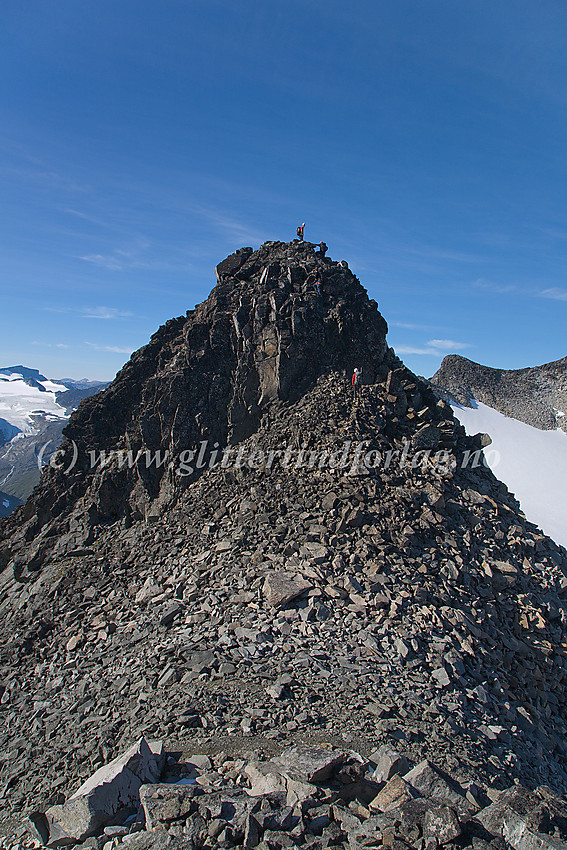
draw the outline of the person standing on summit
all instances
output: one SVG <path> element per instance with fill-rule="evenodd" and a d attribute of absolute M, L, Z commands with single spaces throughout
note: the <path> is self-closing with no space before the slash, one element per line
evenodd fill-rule
<path fill-rule="evenodd" d="M 297 229 L 297 236 L 301 242 L 304 240 L 304 234 L 305 222 L 298 226 Z"/>

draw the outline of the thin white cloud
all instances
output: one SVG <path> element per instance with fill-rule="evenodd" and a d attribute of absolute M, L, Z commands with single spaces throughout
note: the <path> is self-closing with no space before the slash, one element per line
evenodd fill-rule
<path fill-rule="evenodd" d="M 109 225 L 104 221 L 88 214 L 72 208 L 63 208 L 62 212 L 69 214 L 82 219 L 91 223 L 104 227 L 109 227 Z"/>
<path fill-rule="evenodd" d="M 134 349 L 118 346 L 106 346 L 93 343 L 86 341 L 85 344 L 98 351 L 107 352 L 117 353 L 122 354 L 126 354 L 131 355 Z"/>
<path fill-rule="evenodd" d="M 497 284 L 492 281 L 480 278 L 473 282 L 472 286 L 494 294 L 506 294 L 518 291 L 518 287 L 513 284 Z"/>
<path fill-rule="evenodd" d="M 82 318 L 88 318 L 108 320 L 131 317 L 132 313 L 125 311 L 121 311 L 115 308 L 110 308 L 102 306 L 101 307 L 89 308 L 84 308 L 83 310 L 79 311 Z"/>
<path fill-rule="evenodd" d="M 441 352 L 438 350 L 430 347 L 428 348 L 421 348 L 410 346 L 402 345 L 397 346 L 393 346 L 396 353 L 399 354 L 422 355 L 433 356 L 437 357 L 441 356 Z"/>
<path fill-rule="evenodd" d="M 427 259 L 440 260 L 446 260 L 459 262 L 474 263 L 487 259 L 479 254 L 475 254 L 447 249 L 442 249 L 426 246 L 420 249 L 407 247 L 406 253 Z"/>
<path fill-rule="evenodd" d="M 446 350 L 460 350 L 471 347 L 469 343 L 463 343 L 448 339 L 433 339 L 428 341 L 427 345 L 433 347 L 431 348 Z"/>
<path fill-rule="evenodd" d="M 567 301 L 567 290 L 563 290 L 556 287 L 543 290 L 537 293 L 539 297 L 556 300 L 563 301 Z"/>
<path fill-rule="evenodd" d="M 474 287 L 493 294 L 505 294 L 516 293 L 521 296 L 543 298 L 561 301 L 567 301 L 567 290 L 559 287 L 551 287 L 541 290 L 522 288 L 513 284 L 501 285 L 485 279 L 481 278 L 473 282 Z"/>
<path fill-rule="evenodd" d="M 166 254 L 171 256 L 171 246 L 154 245 L 145 237 L 141 235 L 133 237 L 124 247 L 116 248 L 107 254 L 95 253 L 75 257 L 94 266 L 112 271 L 136 270 L 165 271 L 186 271 L 190 269 L 190 265 L 186 262 L 172 262 L 163 258 Z"/>
<path fill-rule="evenodd" d="M 199 213 L 201 217 L 207 220 L 221 232 L 231 241 L 241 244 L 247 243 L 252 244 L 260 243 L 266 238 L 264 233 L 241 219 L 236 218 L 226 215 L 224 211 L 210 207 L 200 205 L 194 210 Z"/>
<path fill-rule="evenodd" d="M 455 350 L 460 350 L 471 346 L 467 343 L 462 343 L 452 340 L 438 339 L 428 340 L 423 347 L 402 344 L 392 346 L 397 354 L 417 355 L 422 356 L 443 357 L 446 351 Z"/>
<path fill-rule="evenodd" d="M 123 269 L 124 263 L 119 261 L 116 257 L 112 255 L 91 254 L 89 255 L 79 256 L 79 259 L 107 269 L 119 271 Z"/>
<path fill-rule="evenodd" d="M 83 307 L 79 308 L 71 307 L 59 307 L 45 306 L 41 309 L 45 311 L 59 313 L 69 313 L 78 314 L 79 318 L 95 319 L 112 320 L 132 317 L 134 314 L 127 311 L 122 311 L 115 308 L 103 306 L 93 307 Z"/>
<path fill-rule="evenodd" d="M 392 321 L 388 321 L 389 326 L 401 328 L 411 330 L 422 330 L 427 331 L 440 330 L 440 328 L 436 328 L 432 326 L 417 324 L 396 321 Z"/>
<path fill-rule="evenodd" d="M 65 349 L 72 347 L 68 344 L 58 343 L 42 342 L 37 340 L 33 340 L 30 344 L 34 346 L 49 347 L 55 347 Z"/>

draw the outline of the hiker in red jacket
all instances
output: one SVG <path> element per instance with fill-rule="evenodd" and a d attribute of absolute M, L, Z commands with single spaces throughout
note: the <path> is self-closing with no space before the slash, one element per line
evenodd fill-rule
<path fill-rule="evenodd" d="M 297 227 L 297 236 L 301 242 L 304 240 L 304 233 L 305 223 L 302 223 L 301 225 Z"/>
<path fill-rule="evenodd" d="M 357 367 L 354 370 L 351 383 L 353 390 L 353 395 L 354 399 L 357 399 L 360 386 L 362 382 L 362 370 Z"/>

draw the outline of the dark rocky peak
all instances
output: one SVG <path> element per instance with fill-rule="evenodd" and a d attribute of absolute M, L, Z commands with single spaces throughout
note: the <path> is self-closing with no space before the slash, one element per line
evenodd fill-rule
<path fill-rule="evenodd" d="M 208 299 L 186 316 L 169 321 L 132 358 L 106 391 L 83 402 L 68 424 L 62 467 L 48 469 L 32 498 L 0 527 L 0 704 L 7 720 L 0 728 L 0 750 L 12 754 L 0 764 L 0 782 L 11 791 L 0 804 L 22 805 L 60 771 L 54 752 L 73 762 L 76 778 L 86 760 L 98 761 L 92 745 L 99 737 L 112 752 L 142 735 L 189 734 L 183 745 L 192 747 L 195 733 L 238 752 L 255 734 L 266 736 L 261 746 L 293 731 L 332 743 L 363 733 L 376 745 L 398 740 L 409 762 L 429 758 L 448 771 L 462 763 L 475 780 L 520 779 L 567 789 L 566 705 L 567 567 L 565 553 L 525 520 L 514 498 L 482 463 L 465 460 L 482 446 L 466 436 L 447 405 L 401 363 L 385 343 L 386 324 L 347 265 L 321 258 L 310 244 L 273 242 L 235 253 L 217 267 L 217 284 Z M 182 451 L 216 444 L 242 455 L 243 462 L 192 467 L 180 480 L 174 463 Z M 138 451 L 170 452 L 166 464 L 138 462 Z M 364 385 L 354 400 L 349 379 L 353 366 L 363 367 Z M 41 779 L 27 784 L 23 764 L 37 764 Z M 111 455 L 107 463 L 90 468 L 89 453 Z M 120 463 L 116 451 L 131 452 L 135 463 Z M 64 473 L 76 447 L 78 463 Z M 320 276 L 322 295 L 312 284 Z"/>
<path fill-rule="evenodd" d="M 208 445 L 232 446 L 255 433 L 270 406 L 297 402 L 324 373 L 335 372 L 345 375 L 357 366 L 363 369 L 364 382 L 370 384 L 386 379 L 391 365 L 400 364 L 386 345 L 387 324 L 346 263 L 320 257 L 310 243 L 267 242 L 256 251 L 243 247 L 216 267 L 217 284 L 207 299 L 184 316 L 170 320 L 153 335 L 147 345 L 135 353 L 106 390 L 82 402 L 64 431 L 63 454 L 71 458 L 76 445 L 79 455 L 70 475 L 59 469 L 46 469 L 42 482 L 23 511 L 15 515 L 7 532 L 17 529 L 31 540 L 70 510 L 83 510 L 86 525 L 123 518 L 142 519 L 152 499 L 169 497 L 176 481 L 167 466 L 147 468 L 144 457 L 130 468 L 113 462 L 93 476 L 91 467 L 93 454 L 122 450 L 136 456 L 138 452 L 162 450 L 174 455 L 207 441 Z M 316 293 L 314 282 L 321 282 L 321 296 Z"/>

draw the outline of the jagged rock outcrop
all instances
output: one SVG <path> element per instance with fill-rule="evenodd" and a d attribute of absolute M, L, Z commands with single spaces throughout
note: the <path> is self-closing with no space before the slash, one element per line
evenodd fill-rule
<path fill-rule="evenodd" d="M 559 428 L 567 429 L 567 357 L 541 366 L 512 370 L 492 368 L 478 364 L 459 355 L 448 355 L 444 359 L 439 370 L 431 379 L 431 383 L 435 386 L 446 401 L 454 401 L 467 407 L 475 400 L 491 407 L 505 415 L 544 430 Z"/>
<path fill-rule="evenodd" d="M 66 428 L 63 449 L 71 456 L 71 441 L 79 445 L 79 459 L 70 474 L 50 468 L 40 487 L 8 530 L 19 529 L 27 540 L 41 532 L 50 539 L 64 530 L 59 518 L 74 505 L 75 539 L 85 544 L 90 539 L 89 528 L 96 523 L 123 518 L 141 519 L 152 499 L 170 500 L 173 487 L 179 483 L 168 466 L 147 468 L 144 455 L 130 469 L 115 462 L 104 467 L 99 476 L 89 475 L 92 456 L 108 450 L 131 452 L 166 450 L 173 456 L 202 441 L 223 446 L 235 444 L 256 431 L 266 410 L 275 402 L 292 403 L 298 400 L 322 373 L 360 365 L 369 384 L 387 375 L 386 350 L 386 323 L 353 274 L 342 264 L 318 257 L 308 243 L 266 243 L 257 251 L 242 249 L 216 266 L 217 284 L 208 299 L 184 317 L 170 320 L 153 336 L 149 344 L 134 354 L 108 389 L 83 403 Z M 319 269 L 323 272 L 325 295 L 319 299 L 312 286 Z"/>
<path fill-rule="evenodd" d="M 386 346 L 386 323 L 346 265 L 319 259 L 310 244 L 268 243 L 255 252 L 245 249 L 217 266 L 218 284 L 208 299 L 186 318 L 171 320 L 135 355 L 105 393 L 86 401 L 70 421 L 60 469 L 49 469 L 30 501 L 2 524 L 0 595 L 0 751 L 4 809 L 63 802 L 58 795 L 144 734 L 159 736 L 195 751 L 196 738 L 213 752 L 239 753 L 251 738 L 267 748 L 295 740 L 355 747 L 363 753 L 394 742 L 407 762 L 430 761 L 500 789 L 515 780 L 567 789 L 566 630 L 567 565 L 564 552 L 524 519 L 514 498 L 482 463 L 482 440 L 468 439 L 447 405 Z M 115 454 L 104 467 L 89 468 L 88 451 L 139 450 L 170 451 L 165 466 L 146 468 L 142 455 L 131 468 Z M 363 366 L 364 386 L 354 401 L 348 378 L 353 366 Z M 310 274 L 322 274 L 323 296 L 313 294 Z M 65 475 L 76 441 L 78 463 Z"/>

